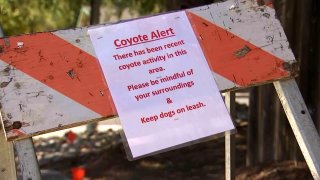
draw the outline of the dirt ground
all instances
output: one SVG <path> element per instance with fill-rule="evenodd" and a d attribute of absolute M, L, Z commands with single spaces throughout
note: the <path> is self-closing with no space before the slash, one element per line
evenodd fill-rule
<path fill-rule="evenodd" d="M 70 144 L 63 138 L 40 139 L 35 141 L 35 145 L 39 162 L 41 169 L 48 169 L 57 171 L 68 177 L 71 177 L 71 167 L 83 167 L 86 171 L 86 179 L 130 180 L 141 179 L 151 179 L 155 180 L 170 179 L 224 179 L 224 137 L 214 140 L 197 144 L 183 148 L 148 157 L 133 161 L 128 161 L 123 147 L 119 133 L 112 131 L 105 133 L 99 133 L 91 135 L 83 134 L 79 135 L 75 143 Z M 246 143 L 245 139 L 246 126 L 240 126 L 236 135 L 236 171 L 237 179 L 312 179 L 310 172 L 304 162 L 297 162 L 289 161 L 270 164 L 265 164 L 254 167 L 245 167 Z"/>

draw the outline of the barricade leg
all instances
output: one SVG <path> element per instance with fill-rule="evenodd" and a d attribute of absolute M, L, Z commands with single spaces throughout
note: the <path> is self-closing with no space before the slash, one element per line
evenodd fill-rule
<path fill-rule="evenodd" d="M 295 136 L 308 166 L 314 179 L 320 179 L 320 138 L 303 99 L 296 82 L 293 78 L 292 80 L 287 80 L 274 82 L 274 85 L 279 97 L 288 119 Z"/>

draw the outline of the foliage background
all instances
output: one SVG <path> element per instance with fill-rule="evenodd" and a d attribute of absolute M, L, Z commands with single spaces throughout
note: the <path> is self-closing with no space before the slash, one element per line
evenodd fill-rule
<path fill-rule="evenodd" d="M 5 35 L 8 36 L 30 33 L 63 29 L 85 26 L 90 24 L 90 11 L 92 2 L 100 3 L 100 23 L 115 21 L 122 19 L 133 18 L 141 16 L 182 9 L 208 4 L 213 2 L 213 0 L 0 0 L 0 30 L 3 29 Z M 320 132 L 320 28 L 320 0 L 273 0 L 277 14 L 284 28 L 292 49 L 296 58 L 300 63 L 300 76 L 297 80 L 309 111 L 319 132 Z M 253 166 L 261 163 L 272 162 L 276 162 L 286 160 L 304 161 L 291 129 L 287 121 L 277 96 L 272 85 L 267 85 L 257 88 L 250 89 L 250 102 L 256 102 L 251 104 L 249 108 L 250 114 L 248 120 L 248 127 L 246 141 L 246 166 Z"/>

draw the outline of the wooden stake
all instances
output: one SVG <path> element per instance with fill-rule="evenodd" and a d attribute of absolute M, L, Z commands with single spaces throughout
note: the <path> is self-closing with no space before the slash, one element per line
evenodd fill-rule
<path fill-rule="evenodd" d="M 225 132 L 225 179 L 228 180 L 234 180 L 235 178 L 235 136 L 233 133 L 232 135 L 230 131 L 226 131 L 228 132 Z M 234 119 L 235 111 L 235 93 L 233 92 L 229 92 L 225 93 L 225 102 L 228 109 L 230 113 L 231 118 Z"/>
<path fill-rule="evenodd" d="M 13 149 L 12 142 L 7 142 L 4 133 L 4 129 L 3 131 L 2 127 L 0 123 L 0 179 L 7 180 L 16 180 L 16 171 L 14 157 L 14 153 Z"/>

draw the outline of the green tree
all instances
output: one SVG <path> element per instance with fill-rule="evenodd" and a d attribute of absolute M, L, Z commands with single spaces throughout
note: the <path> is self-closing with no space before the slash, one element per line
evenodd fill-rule
<path fill-rule="evenodd" d="M 108 6 L 116 9 L 118 14 L 118 17 L 121 17 L 123 10 L 127 8 L 130 8 L 130 10 L 136 11 L 141 15 L 146 15 L 158 13 L 166 11 L 170 11 L 177 10 L 199 6 L 206 4 L 212 3 L 215 1 L 213 0 L 182 0 L 184 1 L 178 0 L 104 0 L 104 3 Z"/>
<path fill-rule="evenodd" d="M 75 27 L 82 4 L 82 0 L 66 0 L 62 1 L 56 0 L 0 0 L 0 25 L 3 29 L 6 36 L 26 33 L 30 33 L 42 31 L 46 31 L 64 28 L 68 28 Z"/>

